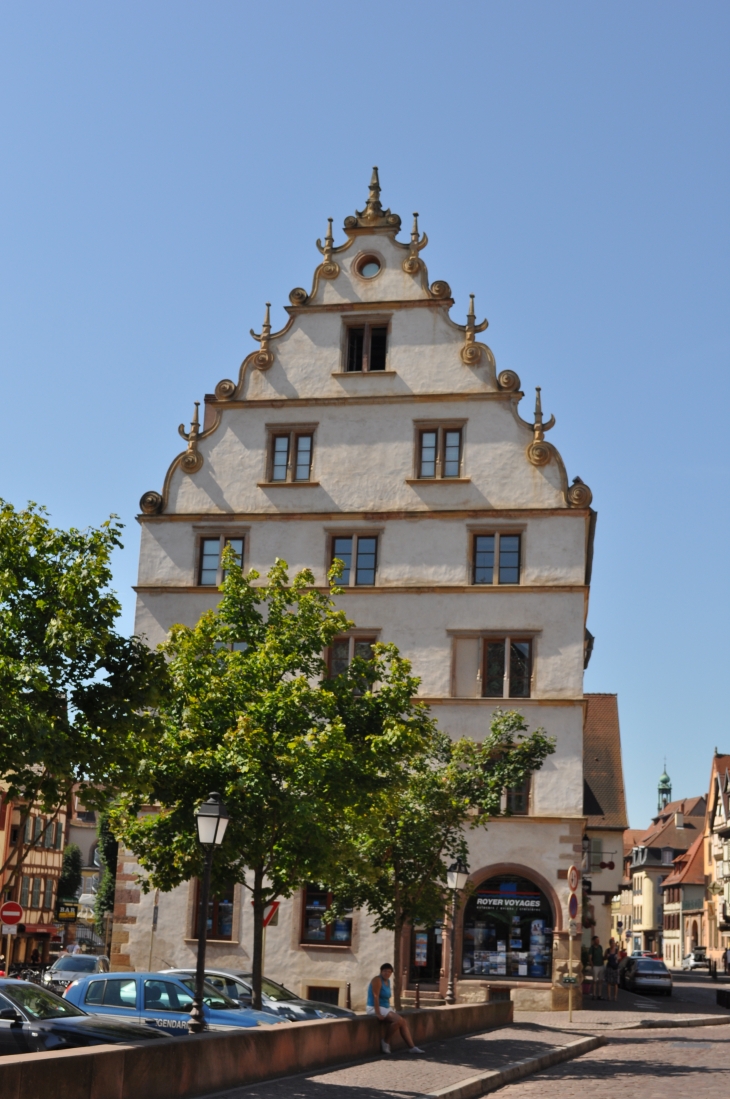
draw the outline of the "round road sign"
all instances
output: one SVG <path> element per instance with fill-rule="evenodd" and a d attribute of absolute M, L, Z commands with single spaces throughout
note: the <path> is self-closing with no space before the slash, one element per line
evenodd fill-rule
<path fill-rule="evenodd" d="M 571 893 L 575 893 L 578 887 L 580 875 L 578 869 L 572 864 L 567 873 L 567 881 Z"/>
<path fill-rule="evenodd" d="M 576 893 L 571 893 L 569 900 L 569 915 L 572 920 L 576 919 L 578 912 L 578 899 Z"/>
<path fill-rule="evenodd" d="M 23 909 L 17 902 L 11 901 L 6 901 L 0 908 L 0 922 L 9 926 L 17 925 L 23 919 Z"/>

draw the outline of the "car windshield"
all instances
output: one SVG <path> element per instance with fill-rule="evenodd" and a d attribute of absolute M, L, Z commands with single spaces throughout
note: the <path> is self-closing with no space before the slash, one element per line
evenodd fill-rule
<path fill-rule="evenodd" d="M 658 960 L 642 959 L 637 962 L 637 970 L 642 973 L 646 972 L 663 974 L 668 975 L 668 971 L 664 963 Z"/>
<path fill-rule="evenodd" d="M 262 992 L 269 998 L 275 1001 L 293 1001 L 301 999 L 299 997 L 282 986 L 266 978 L 262 978 Z"/>
<path fill-rule="evenodd" d="M 52 972 L 62 971 L 86 973 L 92 973 L 96 971 L 97 959 L 94 955 L 70 955 L 61 957 L 52 965 Z"/>
<path fill-rule="evenodd" d="M 204 993 L 203 998 L 206 1005 L 213 1010 L 229 1010 L 234 1009 L 240 1012 L 241 1006 L 239 1002 L 232 999 L 206 982 L 204 985 Z M 191 977 L 182 979 L 182 983 L 194 996 L 195 990 L 195 979 Z"/>
<path fill-rule="evenodd" d="M 79 1016 L 85 1016 L 85 1012 L 48 990 L 27 984 L 19 983 L 3 987 L 3 994 L 20 1008 L 33 1020 L 43 1020 L 56 1019 Z"/>

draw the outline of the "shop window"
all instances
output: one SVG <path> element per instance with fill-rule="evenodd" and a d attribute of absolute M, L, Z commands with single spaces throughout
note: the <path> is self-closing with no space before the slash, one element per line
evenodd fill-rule
<path fill-rule="evenodd" d="M 546 979 L 551 977 L 552 964 L 553 916 L 549 900 L 534 883 L 523 877 L 503 874 L 482 883 L 467 902 L 464 910 L 462 972 L 463 977 L 501 977 Z"/>
<path fill-rule="evenodd" d="M 214 940 L 232 940 L 233 924 L 234 892 L 235 887 L 232 883 L 221 894 L 210 899 L 208 907 L 208 914 L 207 937 Z M 196 882 L 196 916 L 193 937 L 198 938 L 200 931 L 201 904 L 200 899 L 200 883 Z"/>
<path fill-rule="evenodd" d="M 303 898 L 303 923 L 301 940 L 303 944 L 328 944 L 342 946 L 350 946 L 352 941 L 352 918 L 348 915 L 326 922 L 322 918 L 332 905 L 332 894 L 318 885 L 313 884 L 306 887 Z"/>

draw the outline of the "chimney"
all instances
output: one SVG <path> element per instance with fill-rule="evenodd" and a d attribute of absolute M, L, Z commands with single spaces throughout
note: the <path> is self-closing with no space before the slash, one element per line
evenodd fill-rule
<path fill-rule="evenodd" d="M 683 812 L 675 812 L 675 826 L 679 829 L 684 829 L 684 816 Z"/>

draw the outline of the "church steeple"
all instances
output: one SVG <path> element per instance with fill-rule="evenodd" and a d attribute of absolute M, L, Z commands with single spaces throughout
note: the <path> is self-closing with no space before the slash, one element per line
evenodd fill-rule
<path fill-rule="evenodd" d="M 658 785 L 658 811 L 661 812 L 671 801 L 672 787 L 670 778 L 666 771 L 666 759 L 664 765 L 664 771 L 660 777 Z"/>

